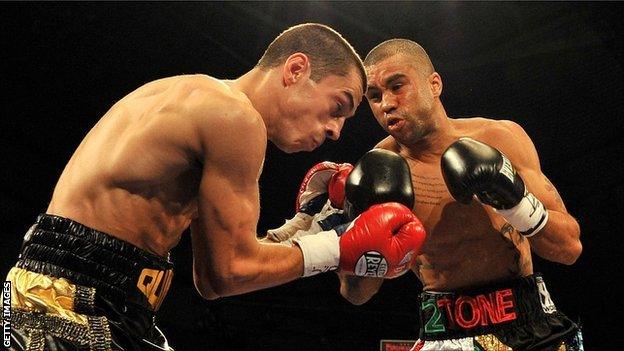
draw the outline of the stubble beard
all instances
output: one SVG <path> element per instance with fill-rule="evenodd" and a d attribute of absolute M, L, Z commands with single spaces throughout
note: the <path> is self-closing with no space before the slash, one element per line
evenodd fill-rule
<path fill-rule="evenodd" d="M 406 119 L 407 124 L 409 124 L 405 126 L 410 130 L 402 136 L 394 136 L 397 141 L 402 144 L 408 146 L 416 144 L 425 138 L 432 133 L 435 129 L 431 117 L 425 110 L 419 111 L 420 113 L 413 115 Z"/>

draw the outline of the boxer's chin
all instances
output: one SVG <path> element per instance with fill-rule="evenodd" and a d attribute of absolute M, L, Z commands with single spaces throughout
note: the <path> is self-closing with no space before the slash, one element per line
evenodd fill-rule
<path fill-rule="evenodd" d="M 275 146 L 282 151 L 289 154 L 298 152 L 303 151 L 304 151 L 303 146 L 301 143 L 294 142 L 288 143 L 275 143 L 274 141 Z"/>

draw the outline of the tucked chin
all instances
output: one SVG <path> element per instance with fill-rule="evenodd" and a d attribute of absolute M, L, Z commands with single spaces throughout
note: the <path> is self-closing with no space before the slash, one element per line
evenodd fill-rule
<path fill-rule="evenodd" d="M 286 153 L 294 153 L 299 152 L 304 150 L 301 143 L 296 141 L 291 141 L 287 142 L 275 143 L 276 146 L 282 151 Z"/>
<path fill-rule="evenodd" d="M 310 152 L 314 151 L 317 147 L 312 143 L 307 143 L 309 144 L 301 143 L 303 144 L 299 144 L 298 151 L 303 151 Z"/>
<path fill-rule="evenodd" d="M 286 153 L 293 153 L 301 151 L 299 148 L 295 147 L 292 145 L 277 145 L 278 148 L 282 151 Z"/>

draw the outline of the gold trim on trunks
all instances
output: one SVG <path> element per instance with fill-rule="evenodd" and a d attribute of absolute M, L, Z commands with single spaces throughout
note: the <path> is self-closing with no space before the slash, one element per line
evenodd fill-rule
<path fill-rule="evenodd" d="M 28 311 L 44 313 L 60 316 L 69 320 L 82 324 L 87 324 L 87 316 L 75 312 L 75 299 L 77 289 L 84 290 L 84 287 L 79 288 L 68 280 L 64 278 L 57 278 L 15 267 L 8 272 L 7 280 L 12 282 L 11 287 L 11 292 L 12 296 L 11 303 L 12 307 Z"/>
<path fill-rule="evenodd" d="M 43 350 L 44 335 L 47 334 L 70 341 L 80 347 L 88 347 L 93 351 L 106 351 L 111 350 L 111 342 L 112 338 L 109 327 L 108 322 L 105 317 L 89 316 L 84 316 L 88 319 L 86 324 L 78 323 L 56 315 L 25 311 L 15 308 L 11 308 L 11 317 L 12 327 L 25 330 L 30 339 L 27 345 L 27 350 Z"/>
<path fill-rule="evenodd" d="M 147 298 L 154 311 L 158 310 L 168 291 L 173 277 L 173 270 L 171 269 L 162 271 L 153 269 L 144 268 L 141 272 L 140 276 L 137 282 L 137 287 Z"/>
<path fill-rule="evenodd" d="M 26 270 L 21 268 L 13 267 L 8 274 L 6 280 L 11 282 L 11 319 L 13 327 L 24 330 L 30 339 L 27 345 L 27 350 L 43 350 L 46 335 L 62 338 L 76 344 L 94 351 L 105 351 L 111 349 L 112 339 L 107 319 L 103 316 L 91 316 L 80 312 L 92 313 L 94 308 L 95 288 L 76 285 L 64 278 L 58 278 Z"/>

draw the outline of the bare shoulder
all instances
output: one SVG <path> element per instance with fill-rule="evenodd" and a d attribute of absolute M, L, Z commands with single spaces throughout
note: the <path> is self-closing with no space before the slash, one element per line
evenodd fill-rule
<path fill-rule="evenodd" d="M 398 153 L 400 150 L 400 146 L 392 136 L 388 136 L 376 144 L 374 148 L 378 148 L 393 151 Z"/>
<path fill-rule="evenodd" d="M 180 84 L 181 95 L 183 99 L 181 103 L 199 132 L 204 142 L 211 144 L 218 143 L 226 138 L 235 141 L 239 139 L 251 147 L 260 147 L 266 143 L 266 131 L 264 123 L 260 114 L 253 106 L 245 94 L 232 88 L 225 82 L 206 75 L 195 75 L 186 77 Z"/>
<path fill-rule="evenodd" d="M 528 158 L 531 158 L 537 154 L 531 139 L 522 127 L 516 122 L 509 120 L 496 120 L 478 117 L 455 120 L 460 130 L 465 130 L 465 135 L 487 144 L 498 149 L 512 159 L 523 164 L 532 161 Z"/>
<path fill-rule="evenodd" d="M 204 115 L 208 113 L 220 116 L 227 110 L 233 113 L 240 112 L 245 112 L 249 114 L 256 112 L 247 97 L 241 92 L 231 88 L 226 82 L 206 75 L 197 74 L 195 75 L 179 76 L 180 78 L 176 85 L 175 90 L 185 107 L 198 112 Z"/>
<path fill-rule="evenodd" d="M 484 128 L 484 133 L 488 136 L 490 135 L 494 138 L 499 138 L 506 137 L 515 139 L 519 139 L 528 138 L 528 136 L 522 127 L 517 123 L 513 121 L 509 120 L 488 120 L 487 127 L 488 128 Z"/>
<path fill-rule="evenodd" d="M 471 117 L 473 118 L 457 119 L 453 120 L 456 128 L 460 131 L 461 135 L 467 136 L 483 142 L 495 147 L 517 147 L 531 139 L 520 125 L 510 120 L 497 120 L 479 117 Z"/>

